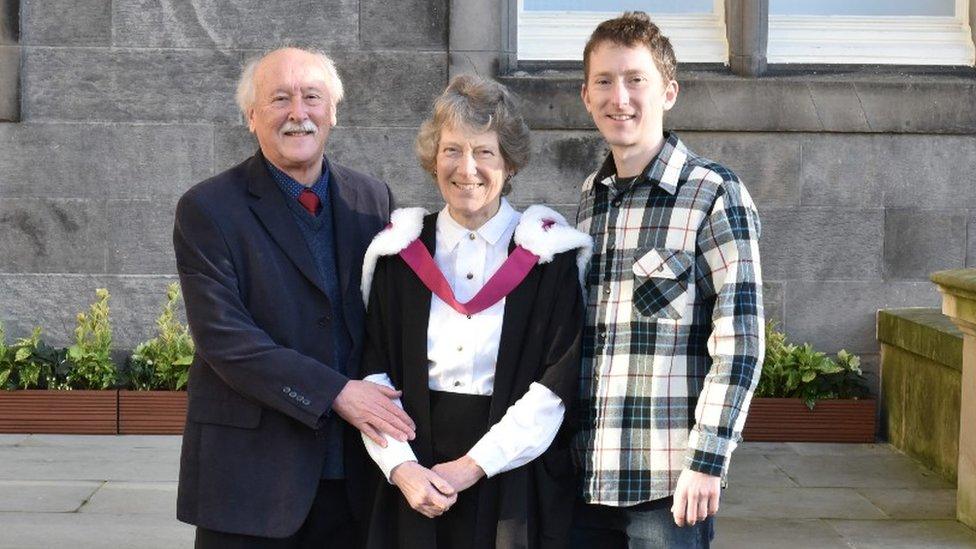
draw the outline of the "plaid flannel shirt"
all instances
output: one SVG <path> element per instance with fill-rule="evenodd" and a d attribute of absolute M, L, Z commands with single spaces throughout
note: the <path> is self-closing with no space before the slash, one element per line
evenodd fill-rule
<path fill-rule="evenodd" d="M 683 467 L 725 478 L 731 453 L 740 439 L 751 397 L 759 378 L 765 343 L 758 242 L 761 224 L 750 195 L 731 171 L 688 150 L 674 133 L 669 133 L 659 154 L 628 188 L 618 188 L 612 156 L 584 182 L 577 225 L 594 238 L 595 247 L 586 278 L 588 292 L 582 351 L 580 429 L 574 441 L 575 457 L 582 471 L 582 496 L 586 502 L 615 506 L 627 506 L 672 495 Z"/>

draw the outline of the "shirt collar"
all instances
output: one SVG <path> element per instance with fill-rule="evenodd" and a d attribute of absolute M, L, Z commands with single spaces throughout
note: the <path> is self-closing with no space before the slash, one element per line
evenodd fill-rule
<path fill-rule="evenodd" d="M 670 194 L 675 194 L 683 168 L 687 159 L 687 150 L 684 145 L 674 132 L 666 132 L 664 142 L 660 151 L 648 164 L 634 183 L 649 182 L 657 185 Z M 608 186 L 612 185 L 616 180 L 616 168 L 611 151 L 596 174 L 595 181 Z"/>
<path fill-rule="evenodd" d="M 461 225 L 451 217 L 446 206 L 439 212 L 436 223 L 438 244 L 443 245 L 445 250 L 449 251 L 453 250 L 464 236 L 473 232 L 477 234 L 492 246 L 496 245 L 518 214 L 505 198 L 501 198 L 499 210 L 496 214 L 480 227 L 473 231 Z"/>
<path fill-rule="evenodd" d="M 265 162 L 274 180 L 285 195 L 293 199 L 297 200 L 300 195 L 306 187 L 306 186 L 297 181 L 266 159 Z M 330 176 L 330 172 L 328 164 L 323 157 L 323 170 L 317 181 L 309 187 L 318 197 L 322 204 L 326 204 L 328 197 L 328 191 Z"/>

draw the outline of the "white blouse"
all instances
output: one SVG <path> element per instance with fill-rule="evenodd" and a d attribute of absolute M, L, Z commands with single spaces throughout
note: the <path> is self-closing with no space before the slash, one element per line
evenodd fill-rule
<path fill-rule="evenodd" d="M 458 312 L 435 295 L 432 296 L 427 338 L 429 389 L 437 391 L 479 395 L 492 395 L 505 303 L 504 299 L 478 314 L 469 317 Z M 508 248 L 520 216 L 503 197 L 498 213 L 475 231 L 466 229 L 451 217 L 446 207 L 439 212 L 436 222 L 436 247 L 434 259 L 460 302 L 469 302 L 508 258 Z M 490 477 L 528 463 L 548 448 L 562 423 L 566 408 L 559 397 L 540 383 L 532 383 L 528 391 L 511 406 L 506 413 L 467 453 Z M 368 452 L 389 480 L 391 471 L 404 461 L 417 461 L 409 443 L 399 441 L 387 435 L 388 447 L 382 448 L 367 437 L 362 436 Z M 374 374 L 364 379 L 393 388 L 388 374 Z"/>

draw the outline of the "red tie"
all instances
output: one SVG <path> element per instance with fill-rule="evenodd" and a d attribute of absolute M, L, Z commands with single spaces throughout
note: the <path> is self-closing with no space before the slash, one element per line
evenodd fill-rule
<path fill-rule="evenodd" d="M 298 200 L 305 209 L 313 216 L 317 215 L 320 204 L 320 200 L 316 194 L 308 188 L 304 188 L 298 198 Z"/>

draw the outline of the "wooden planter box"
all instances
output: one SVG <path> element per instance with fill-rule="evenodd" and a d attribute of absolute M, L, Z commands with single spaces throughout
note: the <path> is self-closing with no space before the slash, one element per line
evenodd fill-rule
<path fill-rule="evenodd" d="M 121 390 L 119 394 L 119 406 L 118 410 L 119 426 L 118 434 L 182 434 L 187 410 L 187 391 L 137 391 Z"/>
<path fill-rule="evenodd" d="M 773 398 L 754 398 L 751 403 L 743 435 L 745 441 L 780 442 L 835 442 L 868 443 L 875 442 L 876 424 L 876 401 L 872 399 L 819 400 L 811 411 L 801 399 Z"/>
<path fill-rule="evenodd" d="M 118 430 L 117 401 L 118 392 L 114 390 L 95 391 L 81 390 L 22 390 L 18 391 L 0 391 L 0 432 L 5 433 L 58 434 L 116 434 Z"/>

